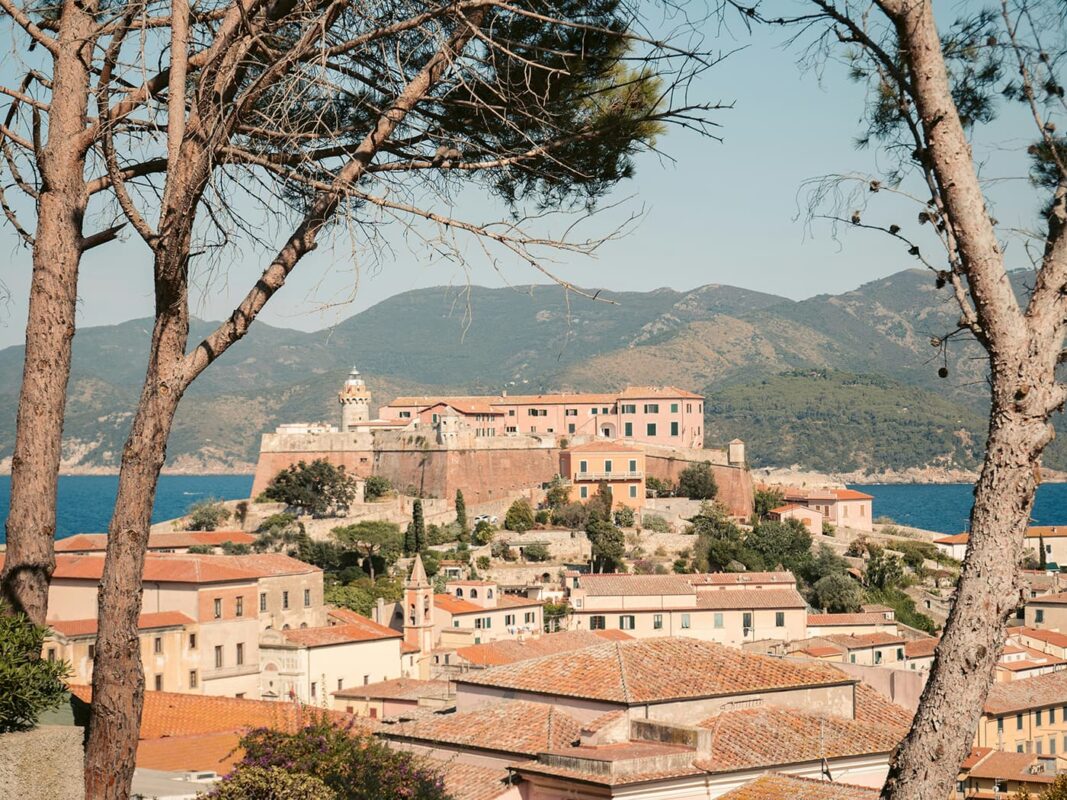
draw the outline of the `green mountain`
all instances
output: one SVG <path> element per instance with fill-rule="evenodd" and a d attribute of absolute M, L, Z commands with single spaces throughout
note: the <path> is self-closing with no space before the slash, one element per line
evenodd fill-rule
<path fill-rule="evenodd" d="M 908 270 L 840 295 L 823 295 L 799 302 L 730 286 L 708 285 L 689 291 L 599 292 L 595 301 L 556 286 L 437 288 L 399 294 L 326 330 L 308 334 L 259 323 L 196 382 L 182 403 L 168 450 L 171 468 L 193 470 L 246 468 L 255 458 L 261 433 L 284 421 L 336 419 L 335 393 L 353 363 L 364 372 L 379 403 L 401 393 L 446 391 L 483 392 L 567 389 L 607 390 L 631 384 L 676 384 L 708 394 L 708 441 L 745 438 L 754 464 L 802 466 L 826 470 L 937 465 L 974 466 L 984 437 L 984 363 L 976 345 L 954 340 L 944 357 L 929 341 L 952 330 L 958 314 L 949 291 L 936 291 L 929 273 Z M 116 467 L 143 376 L 150 320 L 134 320 L 117 325 L 83 329 L 76 335 L 64 456 L 68 470 Z M 0 351 L 0 468 L 10 459 L 23 353 L 15 347 Z M 1067 466 L 1067 454 L 1059 444 L 1047 459 L 1050 466 Z M 195 321 L 193 341 L 214 327 L 211 322 Z M 942 363 L 950 368 L 947 381 L 936 377 Z"/>

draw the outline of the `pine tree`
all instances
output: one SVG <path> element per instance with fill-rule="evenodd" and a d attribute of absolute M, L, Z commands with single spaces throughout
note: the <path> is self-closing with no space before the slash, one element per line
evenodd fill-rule
<path fill-rule="evenodd" d="M 1039 535 L 1039 567 L 1041 570 L 1045 570 L 1047 566 L 1047 561 L 1045 545 L 1043 535 Z"/>
<path fill-rule="evenodd" d="M 420 499 L 416 499 L 413 504 L 412 518 L 413 540 L 413 549 L 412 553 L 421 552 L 425 549 L 426 543 L 426 532 L 422 504 Z"/>
<path fill-rule="evenodd" d="M 469 526 L 466 509 L 465 499 L 461 490 L 457 489 L 455 501 L 456 520 L 463 534 L 469 534 Z"/>

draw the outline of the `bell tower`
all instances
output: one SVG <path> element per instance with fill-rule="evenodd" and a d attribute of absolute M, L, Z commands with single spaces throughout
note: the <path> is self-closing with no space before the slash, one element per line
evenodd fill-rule
<path fill-rule="evenodd" d="M 358 370 L 353 367 L 338 396 L 342 411 L 341 430 L 345 432 L 355 430 L 359 423 L 364 423 L 370 420 L 370 410 L 371 395 Z"/>
<path fill-rule="evenodd" d="M 434 614 L 433 589 L 427 577 L 420 555 L 416 554 L 410 576 L 405 585 L 404 608 L 404 643 L 419 649 L 419 679 L 429 679 L 429 656 L 434 646 Z"/>

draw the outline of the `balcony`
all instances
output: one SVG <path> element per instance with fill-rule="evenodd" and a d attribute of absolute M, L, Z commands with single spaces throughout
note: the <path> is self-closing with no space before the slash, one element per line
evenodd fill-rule
<path fill-rule="evenodd" d="M 640 480 L 643 476 L 643 471 L 615 471 L 611 472 L 579 472 L 575 474 L 574 481 L 601 481 L 624 480 Z"/>

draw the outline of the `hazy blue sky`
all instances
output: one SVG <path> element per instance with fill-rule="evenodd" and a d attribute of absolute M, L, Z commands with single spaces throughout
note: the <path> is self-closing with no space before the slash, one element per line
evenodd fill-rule
<path fill-rule="evenodd" d="M 915 264 L 900 247 L 875 233 L 852 231 L 839 244 L 824 225 L 809 232 L 798 215 L 798 192 L 806 179 L 828 173 L 874 170 L 878 154 L 854 149 L 864 90 L 844 79 L 842 68 L 831 64 L 822 77 L 798 69 L 795 50 L 782 49 L 783 35 L 778 31 L 722 39 L 722 48 L 745 47 L 703 77 L 699 89 L 707 100 L 736 103 L 734 109 L 718 112 L 722 144 L 674 130 L 659 143 L 674 162 L 649 154 L 639 159 L 636 179 L 619 186 L 614 199 L 626 202 L 606 215 L 599 228 L 605 231 L 637 209 L 646 212 L 639 226 L 626 238 L 606 244 L 596 259 L 564 258 L 554 268 L 579 285 L 641 290 L 665 286 L 682 289 L 709 283 L 729 284 L 800 298 L 843 291 Z M 468 277 L 451 263 L 432 260 L 408 248 L 397 230 L 394 251 L 373 270 L 356 268 L 343 247 L 321 251 L 305 261 L 260 319 L 277 325 L 312 330 L 330 325 L 393 294 L 414 288 L 467 282 Z M 82 266 L 80 326 L 99 325 L 152 314 L 150 261 L 138 240 L 91 251 Z M 0 347 L 22 342 L 30 268 L 30 256 L 5 229 L 0 236 L 1 276 L 11 293 L 10 303 L 0 307 Z M 196 293 L 195 314 L 209 319 L 225 316 L 262 269 L 262 260 L 251 253 L 231 265 L 228 275 Z M 1032 219 L 1036 202 L 1023 181 L 998 186 L 996 214 L 1002 222 L 1026 226 Z M 991 160 L 985 174 L 996 178 L 1002 151 L 1030 137 L 1030 130 L 1005 122 L 985 134 L 975 156 Z M 529 267 L 515 266 L 502 277 L 472 253 L 469 281 L 493 286 L 543 281 Z M 499 213 L 488 201 L 472 195 L 453 211 L 457 216 L 486 221 Z M 899 207 L 905 223 L 914 221 L 916 209 Z"/>

